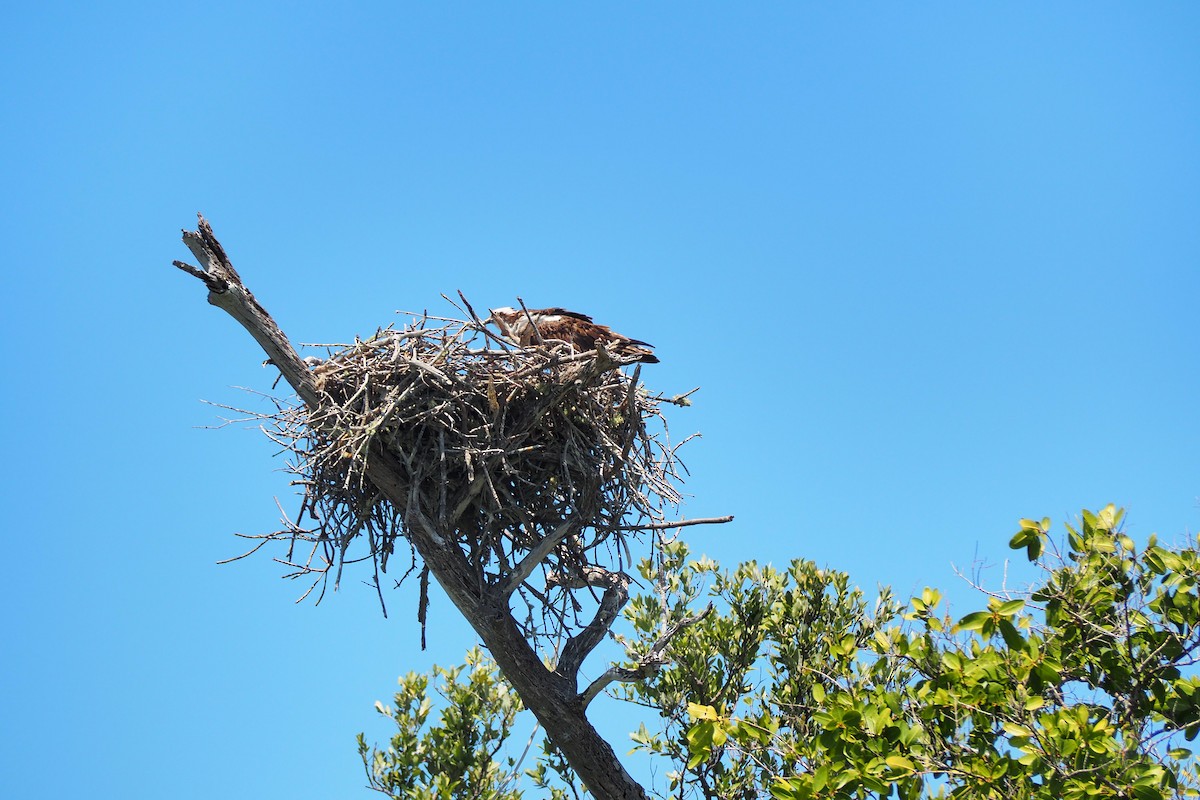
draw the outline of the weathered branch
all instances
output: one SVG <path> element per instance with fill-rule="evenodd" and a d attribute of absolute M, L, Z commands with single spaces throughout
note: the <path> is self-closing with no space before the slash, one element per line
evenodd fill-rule
<path fill-rule="evenodd" d="M 700 621 L 715 609 L 711 602 L 702 613 L 677 621 L 658 639 L 647 653 L 639 659 L 638 665 L 633 668 L 613 666 L 590 684 L 580 695 L 582 704 L 584 708 L 610 684 L 616 681 L 627 682 L 640 681 L 655 676 L 670 659 L 666 654 L 667 647 L 677 634 L 687 627 Z"/>
<path fill-rule="evenodd" d="M 720 517 L 687 519 L 670 522 L 654 523 L 650 523 L 639 525 L 621 526 L 620 530 L 667 530 L 695 525 L 710 524 L 721 524 L 733 521 L 734 516 L 730 515 Z"/>
<path fill-rule="evenodd" d="M 599 735 L 585 717 L 574 679 L 549 671 L 518 628 L 503 592 L 481 582 L 452 532 L 439 529 L 420 509 L 410 504 L 401 466 L 395 455 L 375 441 L 365 459 L 365 475 L 395 508 L 408 510 L 408 539 L 448 596 L 478 634 L 502 672 L 595 797 L 640 800 L 646 797 L 644 790 L 623 768 L 610 744 Z M 208 301 L 230 314 L 252 335 L 308 408 L 310 422 L 326 419 L 323 398 L 313 373 L 296 352 L 280 329 L 242 282 L 206 220 L 200 216 L 198 231 L 184 231 L 184 241 L 204 268 L 175 261 L 177 267 L 202 281 L 209 290 Z M 575 646 L 586 654 L 585 642 Z"/>
<path fill-rule="evenodd" d="M 586 586 L 604 589 L 604 593 L 592 621 L 582 630 L 568 641 L 564 647 L 555 671 L 575 684 L 579 670 L 587 656 L 597 647 L 611 628 L 628 599 L 628 587 L 632 579 L 623 572 L 616 572 L 593 566 L 585 569 L 580 575 L 568 576 L 553 574 L 548 577 L 548 583 L 569 588 L 582 588 Z"/>
<path fill-rule="evenodd" d="M 318 403 L 318 394 L 312 374 L 273 319 L 245 286 L 213 232 L 209 223 L 202 215 L 198 215 L 198 231 L 183 231 L 183 241 L 202 265 L 203 270 L 179 261 L 173 262 L 175 266 L 202 280 L 209 289 L 208 302 L 224 310 L 236 319 L 255 339 L 304 403 L 314 409 Z"/>
<path fill-rule="evenodd" d="M 563 541 L 576 530 L 577 526 L 573 521 L 569 520 L 562 524 L 552 533 L 541 540 L 512 570 L 507 584 L 503 587 L 502 592 L 505 596 L 511 595 L 533 572 L 542 561 Z"/>

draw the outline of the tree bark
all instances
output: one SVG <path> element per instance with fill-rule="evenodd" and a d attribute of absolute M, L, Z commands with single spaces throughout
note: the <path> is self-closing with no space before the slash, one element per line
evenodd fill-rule
<path fill-rule="evenodd" d="M 482 586 L 451 532 L 440 533 L 428 519 L 408 520 L 409 539 L 442 588 L 478 634 L 507 679 L 593 795 L 602 800 L 640 800 L 647 797 L 643 788 L 627 773 L 610 744 L 602 738 L 586 718 L 584 700 L 577 688 L 578 663 L 594 645 L 589 638 L 574 645 L 581 652 L 557 670 L 548 669 L 517 627 L 511 611 L 507 591 Z M 200 268 L 176 261 L 174 265 L 203 281 L 209 290 L 208 302 L 228 312 L 253 336 L 311 412 L 317 412 L 322 401 L 312 374 L 273 319 L 246 288 L 205 219 L 201 215 L 197 231 L 183 231 L 183 241 L 200 262 Z M 399 475 L 388 452 L 377 450 L 368 461 L 367 476 L 397 508 L 405 508 L 407 499 L 399 489 Z"/>

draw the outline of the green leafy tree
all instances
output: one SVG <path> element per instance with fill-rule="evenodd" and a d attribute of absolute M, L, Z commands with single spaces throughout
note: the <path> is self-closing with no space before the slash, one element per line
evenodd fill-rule
<path fill-rule="evenodd" d="M 376 710 L 395 725 L 396 731 L 383 751 L 367 744 L 363 734 L 358 735 L 358 746 L 371 788 L 393 797 L 415 800 L 519 800 L 520 757 L 500 754 L 511 735 L 519 712 L 523 710 L 518 696 L 501 676 L 495 664 L 476 647 L 467 653 L 465 664 L 454 668 L 433 667 L 432 674 L 439 699 L 430 697 L 431 676 L 411 672 L 400 679 L 393 706 L 376 703 Z M 551 798 L 566 797 L 562 790 L 550 785 L 558 772 L 574 780 L 557 754 L 550 750 L 530 773 L 537 787 L 547 789 Z"/>
<path fill-rule="evenodd" d="M 1010 544 L 1034 561 L 1040 576 L 1027 590 L 990 592 L 983 608 L 952 619 L 938 591 L 929 588 L 902 604 L 887 589 L 870 598 L 843 574 L 799 559 L 783 570 L 748 562 L 729 572 L 676 542 L 639 567 L 656 590 L 631 599 L 624 613 L 632 630 L 623 641 L 632 665 L 643 665 L 667 628 L 691 619 L 670 641 L 669 662 L 640 681 L 624 683 L 616 694 L 656 711 L 661 724 L 633 732 L 636 749 L 667 765 L 665 796 L 684 798 L 997 798 L 1134 798 L 1144 800 L 1200 795 L 1200 783 L 1188 744 L 1200 731 L 1200 677 L 1194 669 L 1200 649 L 1200 550 L 1195 543 L 1165 547 L 1153 537 L 1141 549 L 1121 531 L 1122 512 L 1110 505 L 1068 527 L 1061 552 L 1049 538 L 1050 520 L 1023 520 Z M 579 790 L 568 771 L 557 776 L 560 788 L 550 789 L 545 758 L 530 773 L 542 797 Z M 397 797 L 510 797 L 503 794 L 393 794 Z M 390 764 L 390 753 L 376 755 L 376 772 Z M 704 601 L 712 608 L 698 619 L 690 615 Z M 516 792 L 509 760 L 504 785 Z"/>
<path fill-rule="evenodd" d="M 519 715 L 524 709 L 515 691 L 502 676 L 496 664 L 476 647 L 468 651 L 464 664 L 453 668 L 433 667 L 431 675 L 411 672 L 401 678 L 392 705 L 376 702 L 376 710 L 397 728 L 385 750 L 368 745 L 364 734 L 358 734 L 358 748 L 371 788 L 389 796 L 409 800 L 520 800 L 522 779 L 551 800 L 563 800 L 578 795 L 578 779 L 560 753 L 543 740 L 534 767 L 522 771 L 521 765 L 535 737 L 530 735 L 523 752 L 515 756 L 507 750 Z M 436 698 L 430 695 L 431 676 L 435 683 Z"/>

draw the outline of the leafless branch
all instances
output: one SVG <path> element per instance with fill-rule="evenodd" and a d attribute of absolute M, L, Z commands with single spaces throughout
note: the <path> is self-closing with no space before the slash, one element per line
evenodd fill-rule
<path fill-rule="evenodd" d="M 696 518 L 683 520 L 679 520 L 672 522 L 658 522 L 635 526 L 628 526 L 623 529 L 630 530 L 667 530 L 694 525 L 713 524 L 718 524 L 727 523 L 733 521 L 734 515 L 726 515 L 726 516 L 706 518 Z"/>
<path fill-rule="evenodd" d="M 592 565 L 570 575 L 552 573 L 547 580 L 548 584 L 559 585 L 571 588 L 581 588 L 585 586 L 605 589 L 599 606 L 591 622 L 575 635 L 570 638 L 564 646 L 555 671 L 574 682 L 584 660 L 599 644 L 611 628 L 621 610 L 628 601 L 628 589 L 631 579 L 628 575 Z"/>
<path fill-rule="evenodd" d="M 702 613 L 678 620 L 663 633 L 646 654 L 640 658 L 637 666 L 632 668 L 613 666 L 590 684 L 580 695 L 584 708 L 610 684 L 617 681 L 626 682 L 640 681 L 654 676 L 670 659 L 666 652 L 671 641 L 685 628 L 702 620 L 715 609 L 711 602 Z"/>

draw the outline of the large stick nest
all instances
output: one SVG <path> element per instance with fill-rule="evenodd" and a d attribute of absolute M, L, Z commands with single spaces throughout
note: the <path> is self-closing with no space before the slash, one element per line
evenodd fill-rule
<path fill-rule="evenodd" d="M 346 563 L 371 561 L 376 583 L 410 526 L 425 525 L 460 546 L 484 584 L 502 584 L 529 576 L 521 561 L 533 550 L 544 550 L 539 566 L 551 584 L 584 573 L 589 565 L 620 559 L 631 533 L 664 523 L 666 509 L 678 504 L 679 464 L 667 440 L 658 397 L 651 397 L 623 368 L 631 365 L 601 350 L 574 354 L 568 344 L 552 342 L 522 350 L 490 337 L 481 347 L 478 323 L 421 315 L 402 329 L 387 328 L 368 340 L 338 347 L 313 370 L 325 402 L 316 410 L 279 403 L 270 435 L 293 455 L 291 467 L 304 491 L 300 516 L 283 531 L 262 538 L 291 540 L 286 563 L 324 583 L 332 574 L 337 582 Z M 366 479 L 366 464 L 384 456 L 399 467 L 406 503 L 397 508 Z M 294 548 L 302 540 L 314 543 L 306 558 Z M 521 588 L 546 599 L 530 582 Z"/>

